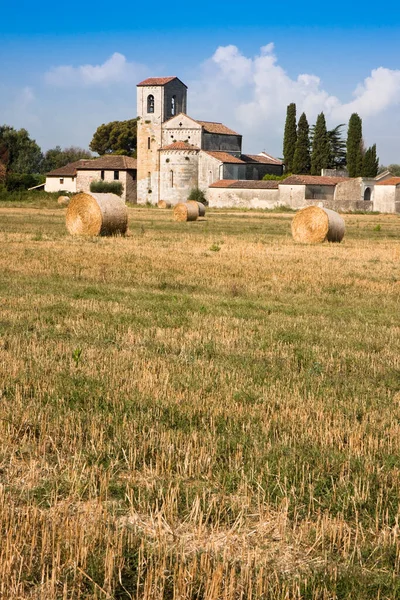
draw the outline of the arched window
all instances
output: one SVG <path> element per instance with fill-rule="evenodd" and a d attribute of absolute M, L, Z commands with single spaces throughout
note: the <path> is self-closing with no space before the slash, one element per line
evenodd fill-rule
<path fill-rule="evenodd" d="M 174 116 L 176 115 L 176 96 L 174 95 L 171 100 L 171 115 Z"/>
<path fill-rule="evenodd" d="M 364 201 L 370 201 L 371 199 L 371 188 L 367 187 L 364 192 Z"/>
<path fill-rule="evenodd" d="M 154 113 L 154 97 L 153 95 L 149 95 L 147 99 L 147 113 Z"/>

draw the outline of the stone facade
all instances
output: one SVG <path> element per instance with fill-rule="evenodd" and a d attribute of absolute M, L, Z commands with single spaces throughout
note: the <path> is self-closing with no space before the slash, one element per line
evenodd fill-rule
<path fill-rule="evenodd" d="M 160 150 L 160 199 L 173 204 L 186 201 L 188 197 L 188 190 L 199 186 L 198 170 L 199 160 L 199 150 Z"/>
<path fill-rule="evenodd" d="M 107 182 L 120 181 L 123 186 L 123 192 L 121 198 L 125 201 L 136 203 L 136 182 L 135 177 L 136 173 L 133 171 L 126 171 L 122 170 L 118 171 L 119 180 L 114 179 L 114 170 L 103 170 L 104 174 L 104 181 Z M 76 192 L 90 192 L 90 184 L 94 181 L 101 181 L 101 171 L 97 170 L 90 170 L 87 169 L 83 170 L 77 170 L 76 185 Z"/>
<path fill-rule="evenodd" d="M 278 189 L 244 189 L 214 188 L 210 187 L 207 192 L 207 198 L 210 207 L 217 208 L 231 208 L 272 209 L 281 205 L 281 203 Z"/>
<path fill-rule="evenodd" d="M 395 213 L 400 214 L 400 184 L 395 185 L 377 185 L 375 189 L 374 204 L 374 210 L 381 212 L 390 213 Z"/>

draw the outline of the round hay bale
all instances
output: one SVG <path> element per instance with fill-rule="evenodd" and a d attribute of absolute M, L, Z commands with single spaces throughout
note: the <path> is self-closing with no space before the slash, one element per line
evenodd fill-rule
<path fill-rule="evenodd" d="M 69 204 L 70 198 L 67 196 L 61 196 L 57 198 L 57 203 L 62 206 L 66 206 Z"/>
<path fill-rule="evenodd" d="M 111 193 L 80 193 L 72 197 L 67 210 L 66 217 L 66 225 L 68 232 L 72 235 L 80 235 L 103 236 L 119 234 L 125 234 L 127 230 L 128 220 L 128 215 L 126 206 L 119 196 Z"/>
<path fill-rule="evenodd" d="M 192 203 L 197 205 L 199 213 L 199 217 L 204 217 L 205 215 L 205 205 L 202 203 L 197 201 L 191 200 L 186 203 L 191 204 L 193 204 Z"/>
<path fill-rule="evenodd" d="M 332 210 L 315 206 L 310 206 L 299 211 L 292 220 L 292 236 L 296 242 L 311 243 L 321 243 L 325 241 L 334 242 L 341 242 L 344 236 L 345 230 L 345 224 L 343 218 L 336 212 Z"/>
<path fill-rule="evenodd" d="M 164 209 L 168 209 L 171 208 L 171 203 L 168 202 L 163 200 L 159 200 L 158 203 L 158 208 Z"/>
<path fill-rule="evenodd" d="M 197 201 L 192 203 L 178 203 L 174 208 L 174 220 L 179 222 L 188 221 L 196 221 L 199 215 L 199 210 L 197 205 Z"/>

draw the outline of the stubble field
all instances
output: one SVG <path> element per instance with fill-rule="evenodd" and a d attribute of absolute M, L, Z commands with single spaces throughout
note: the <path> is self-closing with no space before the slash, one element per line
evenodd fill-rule
<path fill-rule="evenodd" d="M 206 222 L 173 224 L 171 212 L 145 208 L 129 209 L 130 233 L 127 238 L 73 239 L 64 231 L 65 210 L 9 207 L 1 205 L 0 216 L 0 598 L 43 600 L 89 599 L 204 600 L 396 599 L 400 597 L 399 481 L 400 477 L 400 217 L 379 215 L 346 215 L 346 237 L 342 245 L 296 246 L 290 237 L 291 214 L 209 211 Z"/>

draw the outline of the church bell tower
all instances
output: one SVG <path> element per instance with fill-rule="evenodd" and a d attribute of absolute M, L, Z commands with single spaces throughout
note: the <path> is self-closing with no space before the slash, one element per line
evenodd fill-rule
<path fill-rule="evenodd" d="M 162 78 L 148 78 L 137 85 L 137 107 L 138 115 L 137 138 L 137 200 L 140 205 L 149 202 L 156 205 L 159 200 L 160 176 L 160 155 L 159 151 L 162 146 L 162 124 L 167 120 L 180 113 L 186 113 L 187 93 L 187 87 L 176 77 L 166 77 Z"/>

